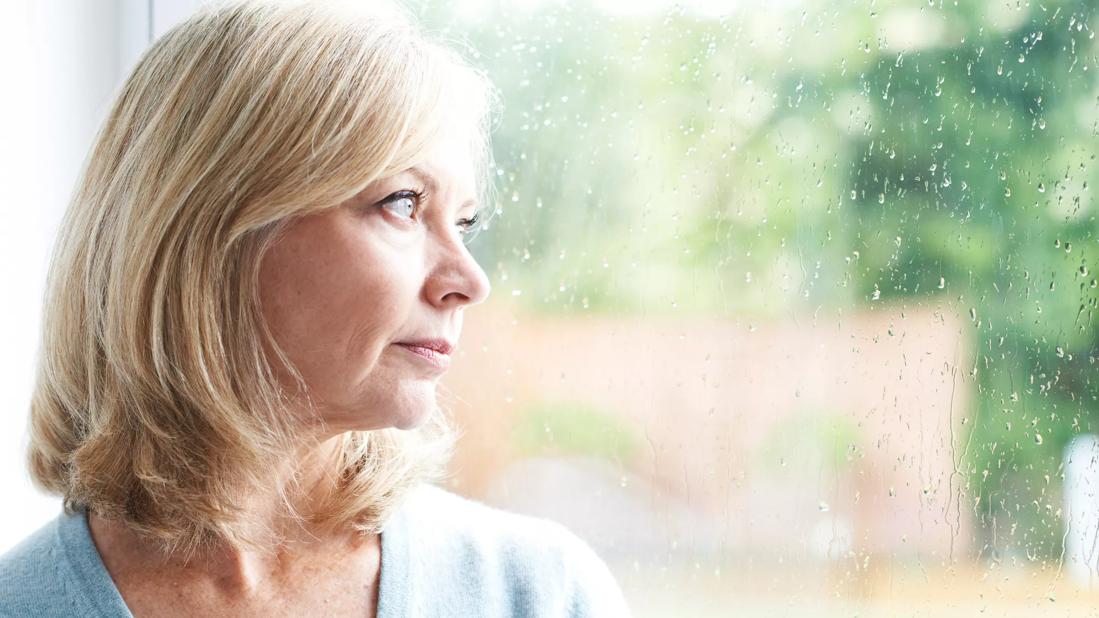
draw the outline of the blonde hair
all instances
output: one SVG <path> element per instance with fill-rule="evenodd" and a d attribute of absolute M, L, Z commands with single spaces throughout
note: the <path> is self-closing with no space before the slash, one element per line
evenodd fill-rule
<path fill-rule="evenodd" d="M 191 552 L 208 544 L 261 545 L 269 541 L 242 532 L 255 524 L 239 496 L 271 482 L 271 471 L 295 441 L 295 426 L 265 344 L 294 379 L 302 382 L 260 317 L 257 273 L 264 251 L 290 218 L 339 204 L 378 179 L 411 167 L 442 132 L 467 127 L 483 204 L 492 204 L 488 139 L 498 98 L 489 81 L 451 48 L 422 34 L 399 7 L 361 9 L 364 3 L 240 1 L 211 6 L 168 32 L 147 51 L 123 86 L 94 143 L 57 240 L 45 299 L 42 347 L 31 407 L 29 469 L 41 487 L 63 495 L 67 509 L 86 508 L 102 516 L 121 520 L 170 551 Z M 341 436 L 338 491 L 310 517 L 320 522 L 375 532 L 413 484 L 442 476 L 456 435 L 441 407 L 420 429 L 351 432 Z"/>

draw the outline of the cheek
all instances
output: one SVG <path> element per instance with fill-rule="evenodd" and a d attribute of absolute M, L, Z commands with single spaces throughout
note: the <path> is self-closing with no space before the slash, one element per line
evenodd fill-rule
<path fill-rule="evenodd" d="M 372 363 L 380 347 L 401 334 L 397 332 L 415 297 L 415 289 L 411 287 L 412 273 L 404 271 L 392 248 L 328 233 L 320 237 L 304 235 L 273 247 L 261 270 L 261 300 L 267 321 L 280 345 L 312 386 L 362 371 L 365 363 Z"/>

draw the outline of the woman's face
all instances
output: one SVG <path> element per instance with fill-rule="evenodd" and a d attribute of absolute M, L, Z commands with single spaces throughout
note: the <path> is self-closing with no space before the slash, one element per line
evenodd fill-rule
<path fill-rule="evenodd" d="M 441 339 L 456 347 L 462 325 L 462 309 L 485 300 L 491 288 L 486 276 L 462 242 L 462 221 L 474 216 L 474 175 L 467 150 L 456 141 L 443 141 L 416 167 L 375 183 L 342 205 L 295 220 L 270 248 L 260 267 L 260 292 L 263 314 L 275 338 L 304 379 L 329 433 L 394 427 L 405 429 L 417 427 L 436 406 L 435 390 L 454 350 L 431 359 L 406 344 Z M 422 201 L 411 192 L 424 192 Z"/>

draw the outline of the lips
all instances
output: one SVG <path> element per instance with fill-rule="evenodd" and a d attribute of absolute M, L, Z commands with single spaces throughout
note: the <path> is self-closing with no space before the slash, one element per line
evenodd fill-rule
<path fill-rule="evenodd" d="M 449 355 L 453 349 L 453 345 L 448 341 L 444 339 L 426 339 L 422 340 L 396 342 L 400 345 L 410 347 L 423 348 L 434 351 L 443 355 Z"/>
<path fill-rule="evenodd" d="M 444 369 L 449 368 L 451 344 L 443 340 L 433 340 L 425 342 L 423 341 L 413 343 L 407 342 L 399 342 L 395 344 L 403 348 L 429 364 L 436 369 Z"/>

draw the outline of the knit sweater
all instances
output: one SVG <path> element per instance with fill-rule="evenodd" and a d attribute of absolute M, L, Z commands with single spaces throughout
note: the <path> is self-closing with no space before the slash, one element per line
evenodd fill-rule
<path fill-rule="evenodd" d="M 606 565 L 588 545 L 564 527 L 551 521 L 507 512 L 462 497 L 435 486 L 426 484 L 416 487 L 385 524 L 381 533 L 381 565 L 377 618 L 432 617 L 614 617 L 630 615 L 622 594 Z M 0 558 L 0 616 L 33 616 L 50 618 L 73 615 L 107 618 L 132 617 L 103 563 L 91 537 L 84 510 L 59 515 Z"/>

